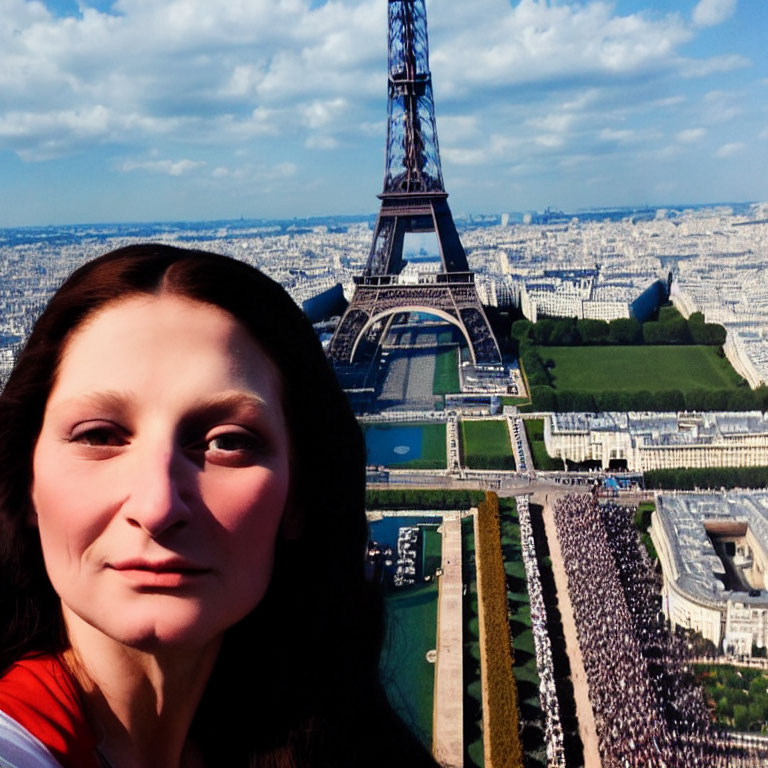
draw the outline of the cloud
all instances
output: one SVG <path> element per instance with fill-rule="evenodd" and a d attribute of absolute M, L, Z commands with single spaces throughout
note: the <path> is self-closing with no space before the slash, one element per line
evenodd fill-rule
<path fill-rule="evenodd" d="M 143 170 L 155 174 L 174 176 L 180 176 L 190 171 L 205 165 L 203 161 L 195 161 L 188 159 L 173 161 L 167 160 L 153 160 L 141 161 L 127 160 L 122 163 L 121 170 L 125 172 L 131 172 L 137 170 Z"/>
<path fill-rule="evenodd" d="M 197 185 L 233 191 L 248 201 L 267 188 L 291 191 L 285 205 L 319 206 L 346 193 L 348 210 L 360 210 L 356 180 L 341 186 L 334 179 L 360 177 L 367 163 L 375 167 L 371 195 L 380 182 L 379 163 L 386 133 L 387 2 L 375 0 L 115 0 L 107 13 L 107 0 L 69 0 L 71 16 L 57 17 L 36 0 L 2 0 L 3 18 L 0 22 L 0 150 L 34 161 L 99 150 L 89 161 L 107 171 L 133 173 L 129 184 L 154 183 L 149 174 L 183 175 L 185 195 Z M 679 4 L 642 0 L 632 3 L 599 0 L 428 0 L 431 65 L 443 167 L 449 191 L 464 178 L 468 195 L 494 177 L 533 191 L 560 175 L 576 190 L 579 179 L 604 177 L 643 163 L 650 169 L 653 151 L 670 151 L 688 159 L 686 146 L 711 145 L 710 155 L 736 137 L 757 135 L 766 121 L 756 124 L 753 83 L 766 76 L 754 48 L 720 36 L 715 47 L 703 25 L 734 11 L 732 3 L 700 2 L 692 15 Z M 740 135 L 725 131 L 736 116 L 748 124 Z"/>
<path fill-rule="evenodd" d="M 714 90 L 706 93 L 703 98 L 704 110 L 702 119 L 711 124 L 724 123 L 732 120 L 736 117 L 740 115 L 743 110 L 741 105 L 742 99 L 738 93 L 719 90 Z"/>
<path fill-rule="evenodd" d="M 437 47 L 432 57 L 432 69 L 441 84 L 441 90 L 455 96 L 466 93 L 468 88 L 476 84 L 481 87 L 562 80 L 573 81 L 596 75 L 615 76 L 633 76 L 653 71 L 670 64 L 678 47 L 692 38 L 692 31 L 677 14 L 669 14 L 659 17 L 637 13 L 624 16 L 615 15 L 612 3 L 592 2 L 582 4 L 550 3 L 522 0 L 512 8 L 503 0 L 488 0 L 486 12 L 479 14 L 474 4 L 452 0 L 439 25 L 451 24 L 450 45 Z"/>
<path fill-rule="evenodd" d="M 250 163 L 246 163 L 232 168 L 224 166 L 219 166 L 214 169 L 211 174 L 214 178 L 241 179 L 273 180 L 290 178 L 296 175 L 297 167 L 294 163 L 285 162 L 270 166 L 264 165 L 254 165 Z"/>
<path fill-rule="evenodd" d="M 740 142 L 733 142 L 727 143 L 719 147 L 715 154 L 716 158 L 726 158 L 740 153 L 745 149 L 745 145 Z"/>
<path fill-rule="evenodd" d="M 386 84 L 386 3 L 376 0 L 333 0 L 320 4 L 306 0 L 116 0 L 108 13 L 81 2 L 79 15 L 58 19 L 39 2 L 4 0 L 0 40 L 4 66 L 0 70 L 0 106 L 0 121 L 14 121 L 13 113 L 29 115 L 29 123 L 50 128 L 0 132 L 2 146 L 32 160 L 84 150 L 83 136 L 113 146 L 134 145 L 140 151 L 157 136 L 170 136 L 179 144 L 224 148 L 270 136 L 295 137 L 298 147 L 338 147 L 353 134 L 363 137 L 379 130 Z M 440 130 L 449 143 L 473 141 L 480 100 L 487 93 L 483 108 L 495 109 L 491 92 L 512 88 L 565 87 L 559 103 L 547 113 L 537 110 L 526 124 L 540 135 L 534 145 L 561 145 L 600 98 L 606 82 L 681 74 L 694 76 L 746 66 L 747 60 L 732 53 L 701 60 L 683 57 L 680 50 L 696 32 L 678 13 L 637 12 L 621 15 L 612 3 L 595 0 L 580 3 L 521 0 L 512 6 L 507 0 L 444 0 L 430 11 L 431 61 L 441 118 Z M 93 116 L 91 127 L 79 126 L 60 117 L 69 112 Z M 702 2 L 696 12 L 703 18 L 713 18 L 713 7 L 722 5 Z M 461 104 L 454 126 L 442 105 Z M 500 133 L 503 125 L 495 124 L 489 132 Z M 518 123 L 526 122 L 526 116 L 513 116 Z"/>
<path fill-rule="evenodd" d="M 712 26 L 720 24 L 732 15 L 735 10 L 737 4 L 737 0 L 699 0 L 693 11 L 692 17 L 694 24 L 701 27 Z"/>
<path fill-rule="evenodd" d="M 310 149 L 330 150 L 335 149 L 338 145 L 338 140 L 331 136 L 313 135 L 307 138 L 305 142 L 305 146 Z"/>
<path fill-rule="evenodd" d="M 618 130 L 609 128 L 605 128 L 600 132 L 599 137 L 602 141 L 622 143 L 627 143 L 636 139 L 636 132 L 630 129 Z"/>
<path fill-rule="evenodd" d="M 740 55 L 734 54 L 726 54 L 705 59 L 695 60 L 688 59 L 680 61 L 680 71 L 683 77 L 689 78 L 700 77 L 705 77 L 714 73 L 728 72 L 737 69 L 749 67 L 751 64 L 750 60 Z"/>
<path fill-rule="evenodd" d="M 702 128 L 691 128 L 679 131 L 676 135 L 677 141 L 685 144 L 694 143 L 703 138 L 706 134 L 706 130 Z"/>

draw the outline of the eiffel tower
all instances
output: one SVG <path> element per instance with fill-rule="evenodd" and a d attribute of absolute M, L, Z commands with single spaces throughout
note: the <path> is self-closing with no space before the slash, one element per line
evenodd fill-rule
<path fill-rule="evenodd" d="M 479 299 L 471 272 L 448 205 L 442 177 L 428 57 L 427 21 L 424 0 L 388 0 L 389 26 L 388 44 L 389 52 L 388 119 L 386 149 L 386 167 L 380 209 L 369 256 L 362 275 L 355 278 L 355 293 L 331 341 L 329 355 L 337 363 L 351 363 L 360 342 L 377 322 L 394 313 L 421 312 L 436 315 L 458 327 L 467 342 L 473 362 L 479 365 L 498 365 L 501 361 L 499 348 Z M 419 275 L 417 283 L 402 280 L 400 274 L 404 267 L 403 246 L 406 233 L 432 233 L 436 235 L 442 270 Z"/>

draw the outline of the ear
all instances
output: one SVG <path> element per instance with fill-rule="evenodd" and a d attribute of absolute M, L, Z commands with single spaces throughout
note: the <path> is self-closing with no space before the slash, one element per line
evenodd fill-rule
<path fill-rule="evenodd" d="M 279 534 L 282 539 L 290 541 L 300 538 L 304 529 L 304 511 L 296 504 L 292 494 L 290 494 L 285 507 L 280 523 L 279 530 Z"/>

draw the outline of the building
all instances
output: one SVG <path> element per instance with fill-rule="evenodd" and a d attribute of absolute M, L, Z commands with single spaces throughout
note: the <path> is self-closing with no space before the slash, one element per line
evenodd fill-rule
<path fill-rule="evenodd" d="M 578 463 L 589 461 L 599 462 L 603 468 L 608 468 L 612 461 L 626 462 L 627 470 L 643 472 L 649 470 L 684 467 L 728 467 L 768 465 L 768 416 L 758 411 L 745 412 L 695 412 L 661 413 L 652 412 L 554 413 L 545 418 L 544 431 L 545 446 L 550 456 Z"/>
<path fill-rule="evenodd" d="M 519 289 L 521 310 L 526 318 L 535 323 L 540 316 L 559 317 L 571 317 L 609 321 L 614 319 L 634 317 L 642 322 L 649 318 L 656 308 L 666 300 L 666 288 L 660 280 L 641 274 L 612 272 L 602 268 L 593 269 L 547 270 L 543 274 L 524 281 Z"/>
<path fill-rule="evenodd" d="M 673 625 L 695 630 L 727 652 L 751 655 L 753 647 L 764 648 L 768 639 L 768 593 L 766 589 L 766 570 L 768 566 L 768 491 L 730 491 L 719 493 L 666 493 L 656 495 L 656 512 L 652 515 L 651 538 L 658 554 L 663 573 L 662 610 Z"/>

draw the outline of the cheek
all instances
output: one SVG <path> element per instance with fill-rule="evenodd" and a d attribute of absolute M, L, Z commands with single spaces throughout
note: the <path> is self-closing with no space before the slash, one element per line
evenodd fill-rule
<path fill-rule="evenodd" d="M 51 448 L 42 445 L 36 448 L 33 465 L 33 480 L 31 492 L 34 523 L 39 529 L 46 563 L 52 563 L 63 555 L 74 556 L 77 552 L 85 549 L 98 535 L 105 525 L 105 511 L 109 511 L 111 495 L 114 491 L 114 486 L 103 473 L 88 472 L 85 477 L 83 464 L 68 463 Z"/>
<path fill-rule="evenodd" d="M 204 478 L 200 489 L 205 505 L 210 511 L 215 524 L 227 538 L 231 548 L 255 564 L 249 553 L 262 553 L 272 550 L 287 501 L 289 486 L 287 472 L 266 470 L 262 467 L 255 467 L 250 471 L 237 470 L 230 475 L 208 480 Z"/>

